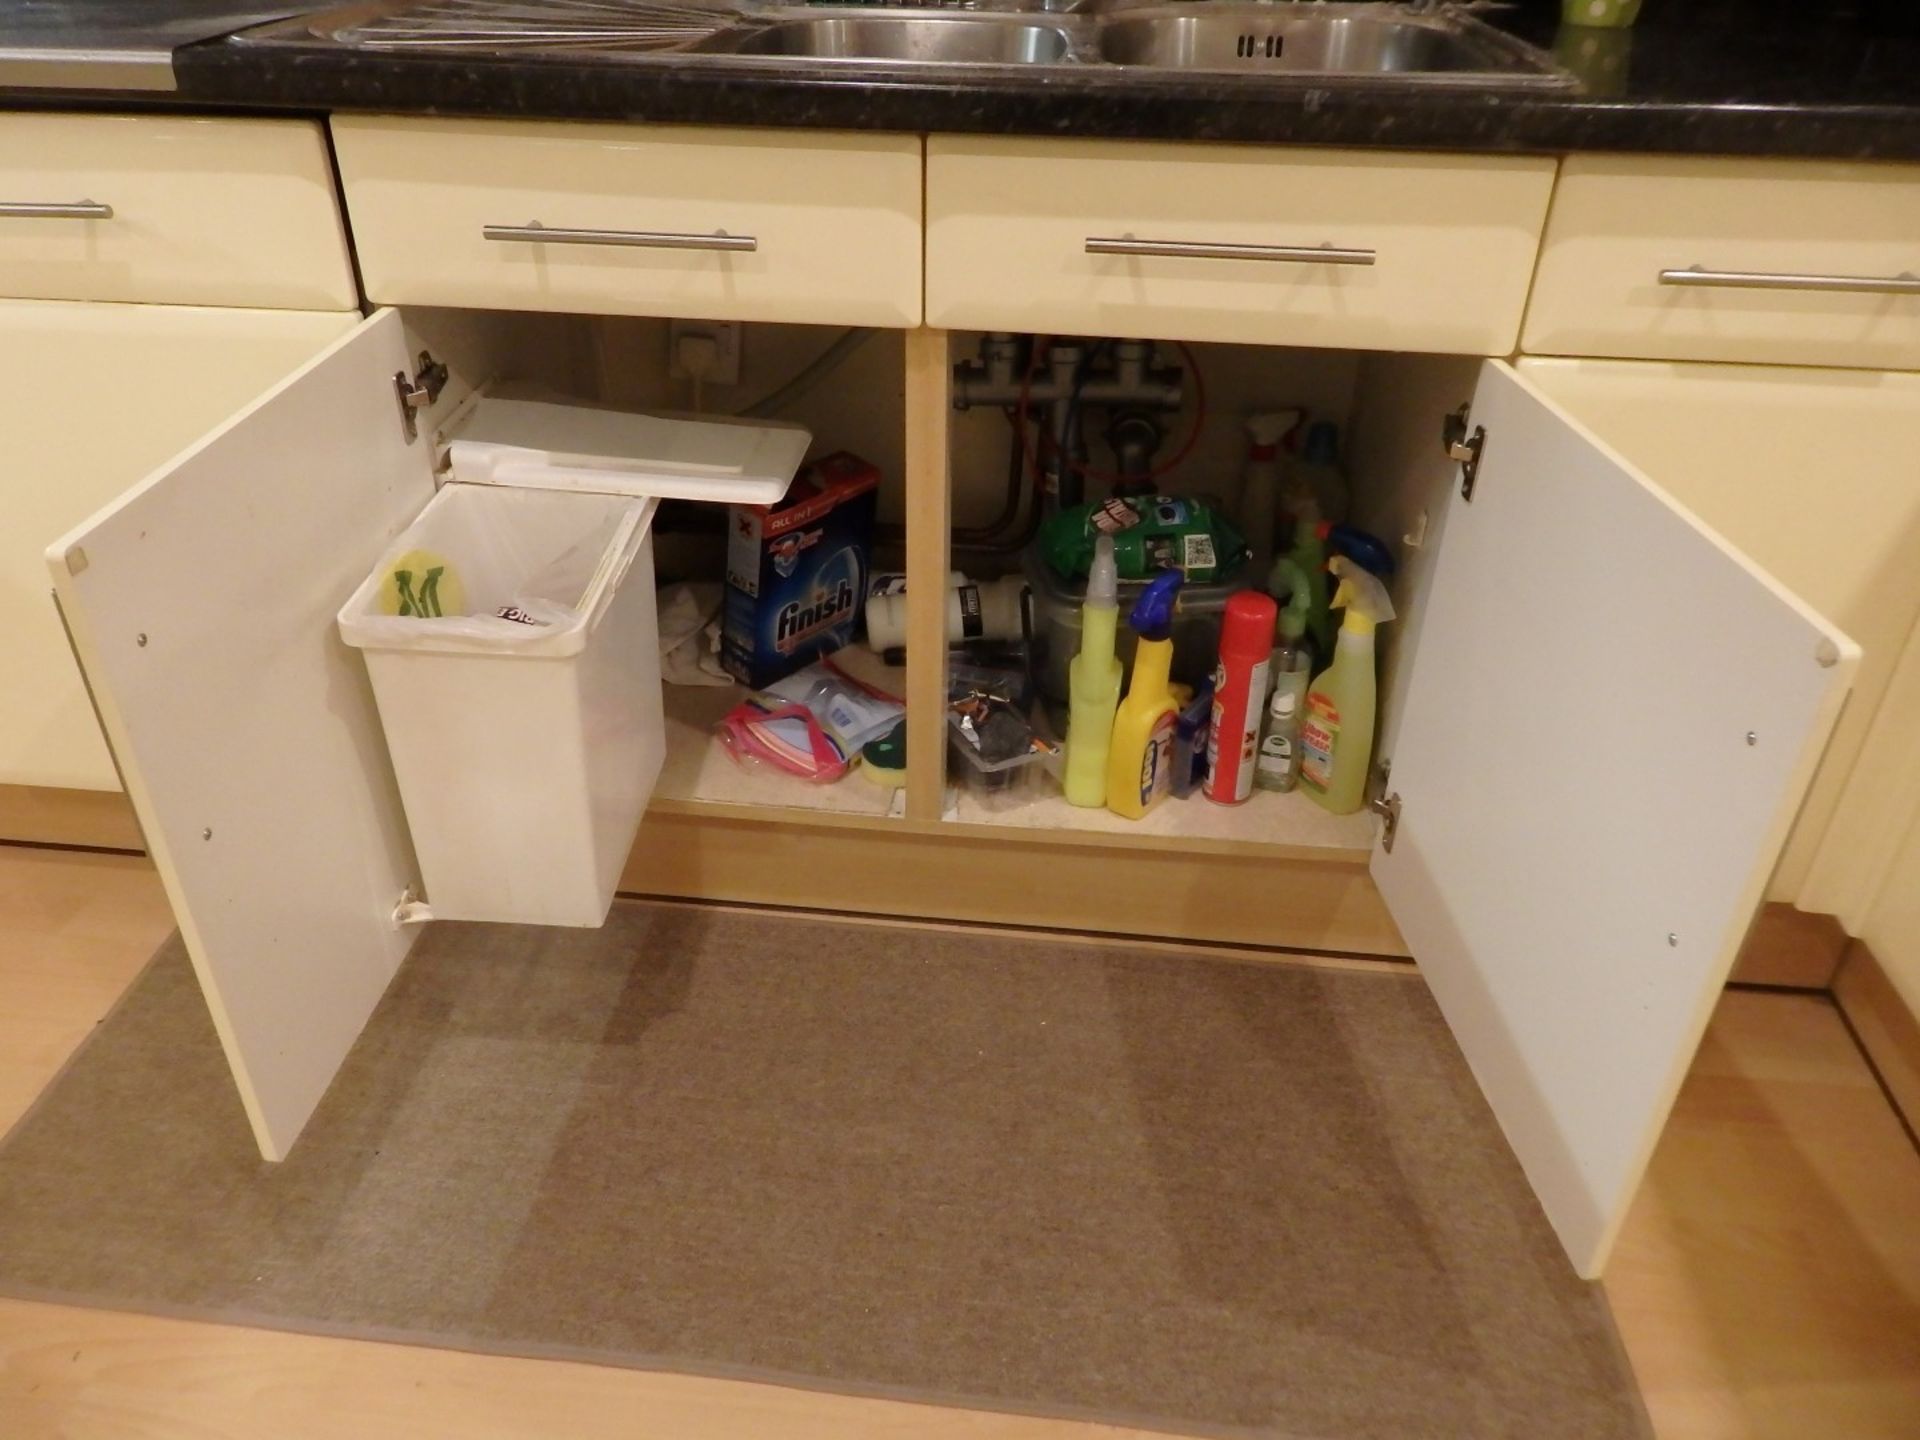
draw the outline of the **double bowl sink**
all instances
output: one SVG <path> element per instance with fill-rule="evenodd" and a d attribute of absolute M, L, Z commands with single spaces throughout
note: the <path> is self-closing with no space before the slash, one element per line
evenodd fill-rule
<path fill-rule="evenodd" d="M 1096 3 L 1065 14 L 889 9 L 834 15 L 782 12 L 756 28 L 719 32 L 692 47 L 695 52 L 802 57 L 818 60 L 1005 66 L 1104 64 L 1162 70 L 1365 77 L 1480 79 L 1554 77 L 1551 61 L 1472 17 L 1452 11 L 1385 4 L 1243 3 L 1239 0 L 1206 0 L 1202 3 Z"/>
<path fill-rule="evenodd" d="M 1296 81 L 1535 88 L 1573 83 L 1549 56 L 1449 4 L 1307 0 L 973 0 L 962 8 L 845 4 L 821 5 L 685 0 L 402 0 L 330 12 L 241 37 L 269 41 L 296 38 L 376 50 L 545 53 L 696 63 L 703 61 L 780 62 L 795 66 L 943 69 L 962 72 L 1025 69 L 1290 77 Z"/>

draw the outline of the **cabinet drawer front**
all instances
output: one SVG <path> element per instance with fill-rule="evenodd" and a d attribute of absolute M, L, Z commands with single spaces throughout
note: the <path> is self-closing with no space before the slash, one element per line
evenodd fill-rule
<path fill-rule="evenodd" d="M 1920 368 L 1920 171 L 1920 167 L 1883 164 L 1572 156 L 1556 190 L 1522 345 L 1530 353 L 1888 368 Z"/>
<path fill-rule="evenodd" d="M 332 124 L 362 273 L 370 298 L 390 303 L 909 327 L 921 318 L 921 151 L 918 137 L 343 117 Z"/>
<path fill-rule="evenodd" d="M 355 308 L 357 298 L 323 133 L 312 122 L 65 114 L 0 114 L 0 295 L 14 298 L 165 303 L 340 311 Z"/>
<path fill-rule="evenodd" d="M 929 325 L 1311 346 L 1506 354 L 1513 348 L 1556 166 L 1537 157 L 1459 157 L 1213 146 L 934 137 L 929 143 L 927 308 Z"/>

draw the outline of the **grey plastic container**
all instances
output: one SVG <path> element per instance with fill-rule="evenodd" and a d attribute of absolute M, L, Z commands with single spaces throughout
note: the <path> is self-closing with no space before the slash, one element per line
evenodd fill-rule
<path fill-rule="evenodd" d="M 1085 582 L 1062 580 L 1034 545 L 1023 554 L 1023 566 L 1032 592 L 1036 683 L 1042 698 L 1054 707 L 1068 702 L 1070 664 L 1079 649 Z M 1228 598 L 1246 586 L 1244 560 L 1229 573 L 1213 581 L 1181 586 L 1173 633 L 1174 647 L 1172 679 L 1195 687 L 1210 677 L 1216 663 L 1223 615 Z M 1120 624 L 1117 647 L 1124 674 L 1123 685 L 1131 680 L 1131 664 L 1137 637 L 1124 622 L 1148 581 L 1123 579 L 1119 583 Z"/>

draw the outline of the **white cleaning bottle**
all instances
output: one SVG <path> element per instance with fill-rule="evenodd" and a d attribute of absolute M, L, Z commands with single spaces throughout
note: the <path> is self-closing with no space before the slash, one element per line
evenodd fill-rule
<path fill-rule="evenodd" d="M 1297 454 L 1289 459 L 1290 480 L 1312 495 L 1321 519 L 1333 525 L 1345 524 L 1349 511 L 1349 488 L 1338 459 L 1339 429 L 1334 422 L 1321 420 L 1308 424 Z"/>
<path fill-rule="evenodd" d="M 1122 667 L 1116 653 L 1118 613 L 1117 574 L 1112 536 L 1101 534 L 1096 541 L 1082 611 L 1081 644 L 1069 670 L 1070 706 L 1063 787 L 1068 802 L 1081 807 L 1100 807 L 1106 805 L 1109 750 L 1120 693 Z"/>
<path fill-rule="evenodd" d="M 1248 572 L 1256 586 L 1266 578 L 1272 559 L 1277 520 L 1278 500 L 1282 484 L 1280 446 L 1289 432 L 1300 422 L 1303 412 L 1292 408 L 1248 416 L 1245 423 L 1250 440 L 1243 476 L 1239 517 L 1250 554 Z"/>
<path fill-rule="evenodd" d="M 1375 627 L 1394 618 L 1394 610 L 1383 583 L 1346 556 L 1335 556 L 1327 564 L 1339 583 L 1332 606 L 1345 609 L 1332 664 L 1310 684 L 1300 735 L 1299 788 L 1335 815 L 1357 812 L 1364 800 L 1374 739 L 1377 694 Z"/>
<path fill-rule="evenodd" d="M 1264 789 L 1288 793 L 1297 787 L 1300 764 L 1300 726 L 1311 675 L 1311 653 L 1305 637 L 1312 592 L 1306 576 L 1293 561 L 1283 557 L 1274 563 L 1270 586 L 1275 597 L 1286 596 L 1276 627 L 1278 642 L 1269 660 L 1273 687 L 1256 763 L 1255 784 Z"/>

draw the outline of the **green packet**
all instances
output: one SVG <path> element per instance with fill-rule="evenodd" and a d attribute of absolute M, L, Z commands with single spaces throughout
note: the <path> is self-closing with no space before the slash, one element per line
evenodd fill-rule
<path fill-rule="evenodd" d="M 1206 583 L 1233 571 L 1247 551 L 1244 540 L 1223 515 L 1202 501 L 1181 497 L 1156 495 L 1114 498 L 1061 511 L 1044 522 L 1039 533 L 1041 553 L 1058 575 L 1069 580 L 1083 579 L 1089 570 L 1099 535 L 1112 535 L 1118 576 L 1123 579 L 1144 579 L 1164 569 L 1179 569 L 1190 583 Z"/>

